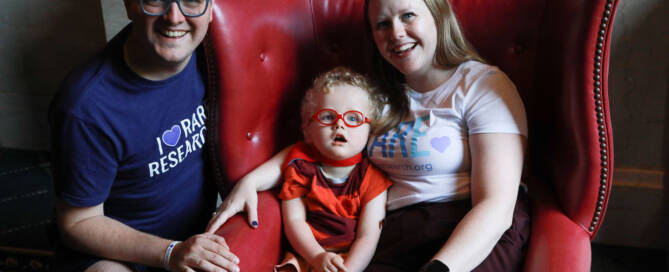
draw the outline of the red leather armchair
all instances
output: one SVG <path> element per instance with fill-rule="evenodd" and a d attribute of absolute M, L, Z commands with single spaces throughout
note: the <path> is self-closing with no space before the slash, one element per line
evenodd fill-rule
<path fill-rule="evenodd" d="M 525 271 L 589 271 L 591 262 L 590 242 L 601 224 L 609 195 L 613 160 L 611 127 L 607 94 L 610 30 L 618 0 L 572 0 L 552 1 L 530 0 L 451 0 L 466 35 L 483 57 L 506 72 L 517 86 L 526 106 L 529 125 L 529 141 L 524 180 L 529 184 L 532 203 L 532 233 L 525 267 Z M 365 42 L 364 0 L 242 0 L 215 0 L 214 19 L 204 45 L 210 89 L 208 141 L 220 190 L 223 196 L 239 178 L 300 137 L 298 105 L 303 92 L 315 75 L 336 65 L 345 64 L 364 71 L 369 69 L 369 49 Z M 244 216 L 236 216 L 218 230 L 241 260 L 241 271 L 270 271 L 280 258 L 283 245 L 279 204 L 272 192 L 266 192 L 259 195 L 259 229 L 249 229 Z"/>

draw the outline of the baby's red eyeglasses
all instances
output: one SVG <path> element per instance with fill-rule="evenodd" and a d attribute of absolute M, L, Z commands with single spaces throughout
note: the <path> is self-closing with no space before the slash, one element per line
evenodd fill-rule
<path fill-rule="evenodd" d="M 322 124 L 327 126 L 335 124 L 337 120 L 341 119 L 347 127 L 351 127 L 351 128 L 360 126 L 366 123 L 371 123 L 370 119 L 366 117 L 360 112 L 355 110 L 351 110 L 346 112 L 342 114 L 338 114 L 338 112 L 332 109 L 325 108 L 316 112 L 312 117 L 312 119 L 317 121 Z"/>

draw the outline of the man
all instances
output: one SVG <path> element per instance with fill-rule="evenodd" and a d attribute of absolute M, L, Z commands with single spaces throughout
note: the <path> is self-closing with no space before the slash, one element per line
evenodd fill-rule
<path fill-rule="evenodd" d="M 223 238 L 210 233 L 202 233 L 215 207 L 215 190 L 206 179 L 204 149 L 205 136 L 204 84 L 195 51 L 205 35 L 212 16 L 211 0 L 124 0 L 127 13 L 132 23 L 114 38 L 101 53 L 69 75 L 52 105 L 50 117 L 52 131 L 53 165 L 57 196 L 57 220 L 62 240 L 71 250 L 59 251 L 56 271 L 145 271 L 160 268 L 176 271 L 238 271 L 238 258 L 230 252 Z"/>

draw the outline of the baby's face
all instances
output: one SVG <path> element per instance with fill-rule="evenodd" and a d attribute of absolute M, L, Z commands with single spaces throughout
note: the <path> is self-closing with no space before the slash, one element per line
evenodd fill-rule
<path fill-rule="evenodd" d="M 333 160 L 338 160 L 347 159 L 361 152 L 365 146 L 370 132 L 370 124 L 364 121 L 365 117 L 369 118 L 370 111 L 371 112 L 368 93 L 359 88 L 349 85 L 342 85 L 331 88 L 330 93 L 321 93 L 316 95 L 315 100 L 315 105 L 312 115 L 324 109 L 334 110 L 338 116 L 348 112 L 343 118 L 347 118 L 348 126 L 344 121 L 333 114 L 322 116 L 326 122 L 334 120 L 333 125 L 326 125 L 314 119 L 310 119 L 308 124 L 305 128 L 305 141 L 313 146 L 324 156 Z M 362 113 L 362 120 L 356 120 L 356 114 L 349 111 L 356 111 Z M 349 126 L 358 122 L 362 122 L 362 124 L 356 127 Z"/>

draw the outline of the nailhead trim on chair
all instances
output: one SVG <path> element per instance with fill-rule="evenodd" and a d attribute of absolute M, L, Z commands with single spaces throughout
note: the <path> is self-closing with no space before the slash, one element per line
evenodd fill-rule
<path fill-rule="evenodd" d="M 609 23 L 612 13 L 612 9 L 614 4 L 614 0 L 608 0 L 604 12 L 598 36 L 598 40 L 595 53 L 594 76 L 594 94 L 598 127 L 600 147 L 601 172 L 600 179 L 600 185 L 595 213 L 592 219 L 589 231 L 593 233 L 599 223 L 607 193 L 607 187 L 610 175 L 608 175 L 609 171 L 608 163 L 607 144 L 607 134 L 602 104 L 601 88 L 602 84 L 602 78 L 601 74 L 602 70 L 602 60 L 604 53 L 604 49 L 606 36 L 609 32 Z"/>

